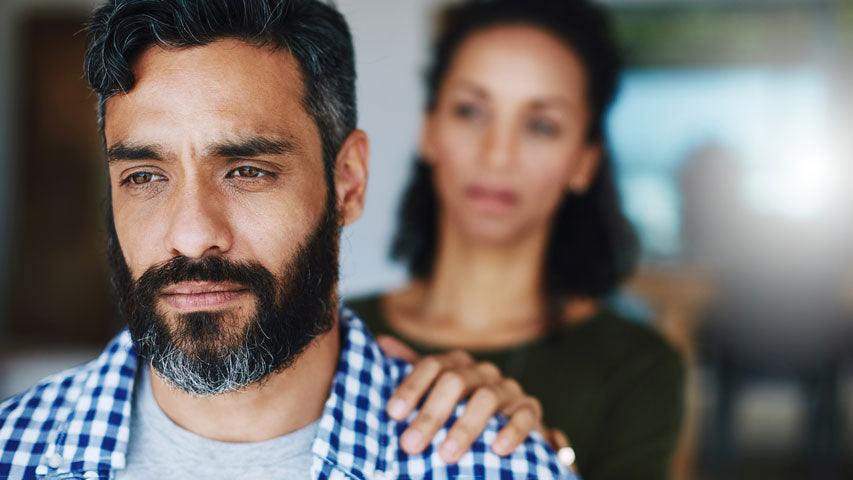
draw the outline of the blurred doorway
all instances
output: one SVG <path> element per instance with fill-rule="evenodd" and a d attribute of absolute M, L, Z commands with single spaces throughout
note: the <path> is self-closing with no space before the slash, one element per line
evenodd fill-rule
<path fill-rule="evenodd" d="M 83 60 L 88 40 L 83 30 L 87 17 L 86 11 L 59 12 L 27 14 L 19 25 L 16 44 L 19 51 L 19 75 L 15 91 L 19 92 L 15 124 L 16 150 L 10 171 L 16 190 L 12 208 L 11 251 L 9 266 L 9 305 L 4 337 L 12 346 L 19 347 L 33 343 L 101 344 L 117 331 L 115 310 L 109 296 L 103 223 L 104 175 L 102 149 L 95 119 L 96 98 L 89 90 L 83 74 Z"/>

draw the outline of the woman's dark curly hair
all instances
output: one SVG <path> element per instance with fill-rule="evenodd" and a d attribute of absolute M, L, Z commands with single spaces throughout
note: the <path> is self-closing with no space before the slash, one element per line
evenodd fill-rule
<path fill-rule="evenodd" d="M 638 255 L 638 242 L 634 232 L 622 211 L 604 136 L 604 116 L 616 93 L 620 68 L 619 54 L 611 38 L 608 19 L 602 9 L 584 0 L 475 0 L 448 8 L 443 13 L 441 28 L 434 46 L 433 62 L 426 74 L 427 110 L 435 107 L 440 86 L 458 49 L 469 36 L 490 27 L 521 24 L 543 29 L 564 42 L 580 57 L 587 74 L 587 99 L 591 114 L 587 138 L 591 142 L 599 142 L 604 152 L 596 176 L 583 194 L 567 193 L 554 218 L 546 259 L 545 285 L 549 299 L 556 302 L 569 297 L 601 297 L 617 287 L 634 269 Z M 417 278 L 428 278 L 432 273 L 437 248 L 439 203 L 433 182 L 432 167 L 416 158 L 413 175 L 405 192 L 399 213 L 399 220 L 391 251 L 391 258 L 407 263 L 410 273 Z"/>

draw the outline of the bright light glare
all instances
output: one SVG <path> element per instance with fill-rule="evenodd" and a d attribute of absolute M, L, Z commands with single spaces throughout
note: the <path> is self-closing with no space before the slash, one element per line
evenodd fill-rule
<path fill-rule="evenodd" d="M 819 144 L 803 142 L 794 146 L 781 158 L 777 157 L 774 165 L 770 166 L 765 164 L 750 171 L 747 184 L 747 200 L 760 213 L 785 216 L 795 220 L 807 220 L 826 210 L 836 198 L 841 186 L 841 172 L 839 166 L 839 160 L 826 140 Z"/>

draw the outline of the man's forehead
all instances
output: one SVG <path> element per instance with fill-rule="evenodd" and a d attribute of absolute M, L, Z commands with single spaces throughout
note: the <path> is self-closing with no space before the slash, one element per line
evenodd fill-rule
<path fill-rule="evenodd" d="M 234 38 L 223 38 L 204 45 L 190 46 L 172 46 L 157 44 L 149 46 L 133 59 L 131 67 L 138 79 L 154 71 L 157 75 L 186 73 L 193 69 L 216 75 L 230 69 L 242 72 L 247 67 L 253 68 L 258 76 L 273 70 L 276 75 L 295 73 L 299 71 L 298 61 L 285 49 L 274 48 L 264 45 L 256 45 Z"/>
<path fill-rule="evenodd" d="M 184 48 L 149 47 L 132 63 L 136 81 L 129 92 L 116 94 L 107 101 L 105 116 L 105 133 L 109 144 L 120 140 L 147 141 L 182 130 L 198 137 L 200 141 L 261 134 L 300 137 L 306 127 L 312 127 L 314 123 L 303 107 L 303 85 L 298 63 L 287 51 L 249 45 L 239 40 L 225 39 L 204 46 Z"/>

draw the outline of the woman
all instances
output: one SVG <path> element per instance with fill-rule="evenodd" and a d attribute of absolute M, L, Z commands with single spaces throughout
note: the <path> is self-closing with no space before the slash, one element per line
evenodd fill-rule
<path fill-rule="evenodd" d="M 462 349 L 478 360 L 491 363 L 541 402 L 545 425 L 565 431 L 577 455 L 577 469 L 585 479 L 665 479 L 680 428 L 684 371 L 679 356 L 657 334 L 608 310 L 601 299 L 619 285 L 633 269 L 637 254 L 636 239 L 621 211 L 607 154 L 602 119 L 617 90 L 618 64 L 603 12 L 585 1 L 497 0 L 464 3 L 448 10 L 427 77 L 427 105 L 415 174 L 405 195 L 392 256 L 408 264 L 413 280 L 401 290 L 348 302 L 373 332 L 397 337 L 423 355 Z M 440 380 L 440 367 L 478 372 L 494 381 L 496 374 L 458 352 L 431 357 L 427 367 L 419 364 L 389 405 L 390 415 L 403 419 L 431 387 L 424 409 L 444 392 L 465 395 L 473 389 L 460 386 L 466 374 L 457 372 L 454 382 Z M 408 439 L 414 445 L 432 436 L 428 430 Z M 505 389 L 495 388 L 493 397 L 511 397 Z M 477 433 L 479 422 L 474 420 L 466 428 Z M 475 395 L 468 405 L 485 401 Z M 458 444 L 447 448 L 461 455 Z"/>

